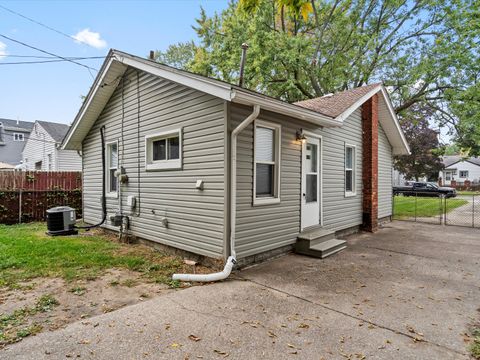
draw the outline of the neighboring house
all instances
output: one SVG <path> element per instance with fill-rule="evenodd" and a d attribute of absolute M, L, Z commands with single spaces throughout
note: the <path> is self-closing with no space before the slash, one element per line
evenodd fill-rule
<path fill-rule="evenodd" d="M 16 166 L 21 163 L 22 157 L 22 153 L 25 143 L 34 123 L 30 122 L 7 119 L 0 119 L 0 162 Z"/>
<path fill-rule="evenodd" d="M 468 180 L 473 184 L 480 184 L 480 158 L 476 157 L 465 158 L 459 155 L 452 155 L 450 156 L 444 156 L 442 160 L 443 160 L 444 169 L 440 171 L 439 176 L 442 180 L 442 185 L 451 185 L 452 180 L 455 180 L 457 185 L 463 185 L 464 182 Z"/>
<path fill-rule="evenodd" d="M 64 138 L 69 129 L 69 125 L 43 121 L 36 121 L 28 137 L 23 150 L 23 169 L 28 170 L 55 171 L 82 171 L 82 166 L 81 157 L 77 151 L 71 150 L 62 150 L 59 146 Z"/>
<path fill-rule="evenodd" d="M 83 161 L 84 221 L 91 224 L 102 220 L 102 190 L 101 131 L 105 133 L 106 151 L 106 178 L 107 222 L 104 227 L 119 231 L 119 227 L 113 226 L 112 214 L 128 215 L 129 233 L 138 238 L 212 258 L 225 258 L 232 254 L 243 263 L 255 261 L 293 248 L 299 236 L 308 239 L 319 239 L 340 232 L 358 230 L 360 226 L 369 231 L 377 230 L 379 220 L 389 219 L 392 213 L 392 154 L 409 154 L 409 149 L 394 112 L 386 90 L 381 84 L 370 85 L 334 95 L 291 104 L 230 84 L 176 69 L 112 49 L 109 54 L 63 143 L 63 149 L 82 150 Z M 318 251 L 322 257 L 345 246 L 337 240 L 328 240 Z M 128 182 L 123 175 L 121 183 L 116 176 L 120 173 L 128 176 Z"/>
<path fill-rule="evenodd" d="M 393 169 L 393 186 L 405 186 L 407 181 L 415 181 L 426 182 L 428 181 L 427 177 L 419 177 L 416 181 L 413 177 L 412 179 L 407 179 L 404 173 L 400 172 L 399 170 Z"/>
<path fill-rule="evenodd" d="M 15 169 L 15 165 L 10 164 L 2 162 L 0 162 L 0 170 L 13 170 Z"/>

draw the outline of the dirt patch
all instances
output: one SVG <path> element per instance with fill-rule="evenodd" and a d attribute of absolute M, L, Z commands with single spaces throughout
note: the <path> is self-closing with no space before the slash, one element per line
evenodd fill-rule
<path fill-rule="evenodd" d="M 164 284 L 146 282 L 141 273 L 131 271 L 123 269 L 106 270 L 105 274 L 93 280 L 81 280 L 69 282 L 59 278 L 38 278 L 21 284 L 20 289 L 11 290 L 7 289 L 0 290 L 0 348 L 9 343 L 16 342 L 27 336 L 33 335 L 41 331 L 58 329 L 70 323 L 104 313 L 109 312 L 128 305 L 134 304 L 149 298 L 170 292 L 175 290 Z"/>

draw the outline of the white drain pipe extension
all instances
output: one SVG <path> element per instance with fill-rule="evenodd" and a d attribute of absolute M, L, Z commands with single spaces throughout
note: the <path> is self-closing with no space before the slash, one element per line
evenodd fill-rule
<path fill-rule="evenodd" d="M 258 116 L 260 112 L 260 105 L 254 105 L 253 112 L 241 123 L 232 131 L 231 138 L 231 163 L 230 196 L 231 199 L 230 204 L 230 255 L 228 258 L 223 271 L 210 274 L 174 274 L 171 279 L 187 282 L 212 282 L 226 279 L 230 274 L 236 262 L 235 242 L 236 222 L 236 185 L 237 163 L 237 140 L 238 134 L 254 121 Z"/>

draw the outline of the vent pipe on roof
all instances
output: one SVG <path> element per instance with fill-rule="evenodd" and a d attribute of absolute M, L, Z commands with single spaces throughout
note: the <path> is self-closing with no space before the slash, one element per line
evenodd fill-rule
<path fill-rule="evenodd" d="M 240 64 L 239 84 L 240 87 L 243 87 L 244 81 L 244 70 L 246 59 L 246 54 L 248 47 L 249 47 L 247 43 L 242 43 L 241 48 L 242 46 L 242 52 Z"/>

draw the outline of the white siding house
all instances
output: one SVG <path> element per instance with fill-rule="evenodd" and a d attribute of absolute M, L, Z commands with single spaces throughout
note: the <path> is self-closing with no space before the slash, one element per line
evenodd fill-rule
<path fill-rule="evenodd" d="M 392 108 L 385 88 L 379 83 L 339 93 L 327 98 L 319 98 L 291 104 L 229 84 L 179 70 L 112 49 L 63 143 L 62 149 L 83 151 L 84 221 L 93 224 L 102 220 L 102 191 L 105 190 L 107 221 L 101 226 L 116 231 L 126 231 L 125 226 L 115 226 L 113 214 L 127 220 L 129 234 L 153 243 L 210 258 L 223 259 L 232 256 L 246 264 L 298 246 L 297 239 L 334 235 L 364 227 L 375 231 L 379 219 L 391 217 L 392 155 L 409 153 L 409 149 Z M 328 254 L 320 253 L 321 258 L 345 246 L 338 241 Z M 104 137 L 105 158 L 102 159 L 102 133 Z"/>
<path fill-rule="evenodd" d="M 41 121 L 36 121 L 30 133 L 27 138 L 22 154 L 24 169 L 29 170 L 54 171 L 82 171 L 82 166 L 81 157 L 77 151 L 71 150 L 64 150 L 60 149 L 60 145 L 66 133 L 67 133 L 70 126 L 63 124 Z"/>
<path fill-rule="evenodd" d="M 457 185 L 461 185 L 467 180 L 471 182 L 471 184 L 480 184 L 480 158 L 475 157 L 465 158 L 461 156 L 457 155 L 452 156 L 444 156 L 443 159 L 444 169 L 440 171 L 439 176 L 442 180 L 442 185 L 451 185 L 452 180 L 456 181 Z"/>

